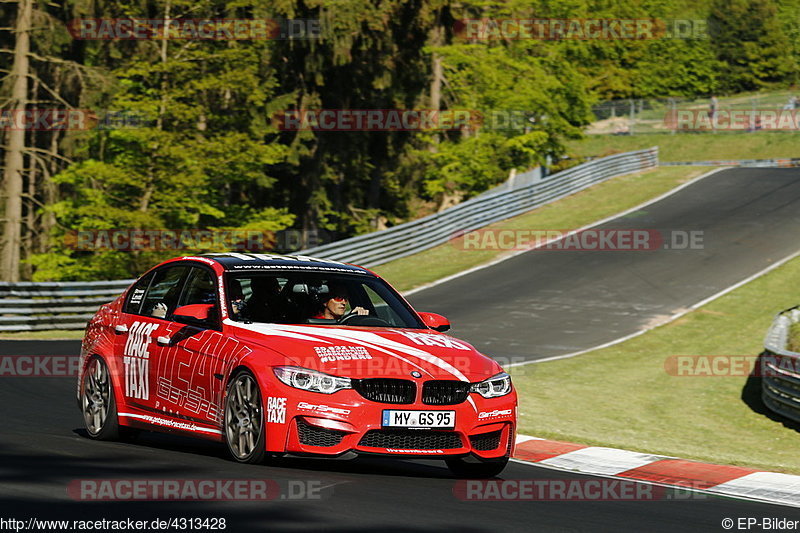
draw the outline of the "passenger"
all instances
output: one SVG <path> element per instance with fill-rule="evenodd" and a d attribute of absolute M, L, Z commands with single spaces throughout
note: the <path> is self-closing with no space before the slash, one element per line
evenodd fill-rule
<path fill-rule="evenodd" d="M 256 322 L 264 322 L 268 323 L 278 321 L 281 317 L 280 295 L 281 289 L 277 279 L 273 277 L 253 277 L 250 283 L 252 294 L 246 301 L 246 314 L 247 318 Z"/>

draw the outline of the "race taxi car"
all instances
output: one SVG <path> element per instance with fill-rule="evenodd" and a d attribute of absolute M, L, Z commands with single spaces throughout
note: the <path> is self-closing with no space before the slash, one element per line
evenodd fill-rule
<path fill-rule="evenodd" d="M 181 257 L 164 262 L 144 274 L 115 301 L 102 306 L 88 324 L 82 346 L 77 396 L 89 437 L 109 441 L 143 429 L 184 434 L 224 442 L 235 462 L 256 463 L 275 455 L 341 456 L 349 452 L 408 458 L 443 459 L 454 474 L 467 477 L 490 477 L 503 471 L 515 444 L 517 397 L 510 378 L 494 360 L 476 351 L 471 345 L 444 334 L 451 324 L 439 314 L 416 312 L 388 283 L 366 268 L 302 256 L 228 253 Z"/>

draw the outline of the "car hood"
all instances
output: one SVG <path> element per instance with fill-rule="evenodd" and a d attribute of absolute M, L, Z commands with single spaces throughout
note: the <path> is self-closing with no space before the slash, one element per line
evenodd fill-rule
<path fill-rule="evenodd" d="M 236 336 L 246 342 L 256 343 L 279 353 L 297 365 L 335 375 L 354 378 L 385 377 L 407 379 L 411 376 L 427 379 L 443 379 L 476 382 L 496 374 L 502 370 L 495 361 L 483 355 L 468 343 L 438 332 L 426 330 L 364 327 L 344 327 L 309 325 L 250 324 L 227 321 Z"/>

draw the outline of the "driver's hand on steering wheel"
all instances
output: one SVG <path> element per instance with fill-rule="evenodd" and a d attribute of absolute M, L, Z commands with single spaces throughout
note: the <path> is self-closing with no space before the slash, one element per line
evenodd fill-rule
<path fill-rule="evenodd" d="M 359 315 L 368 315 L 370 311 L 360 306 L 356 306 L 351 312 L 351 313 L 355 313 Z"/>

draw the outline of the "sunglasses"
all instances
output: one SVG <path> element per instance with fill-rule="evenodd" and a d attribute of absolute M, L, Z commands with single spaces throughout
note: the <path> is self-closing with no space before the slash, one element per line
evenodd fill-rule
<path fill-rule="evenodd" d="M 337 302 L 341 302 L 346 301 L 349 299 L 345 296 L 339 295 L 334 295 L 329 298 Z"/>

